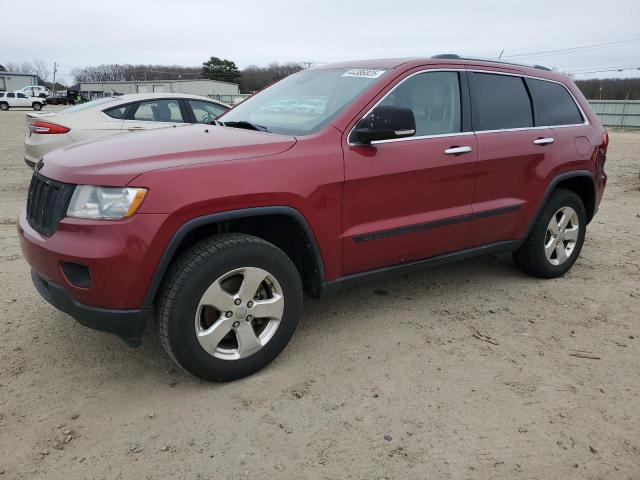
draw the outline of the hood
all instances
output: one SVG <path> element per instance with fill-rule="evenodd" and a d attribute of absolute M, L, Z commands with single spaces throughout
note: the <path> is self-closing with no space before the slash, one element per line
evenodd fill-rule
<path fill-rule="evenodd" d="M 51 152 L 44 156 L 43 165 L 39 172 L 43 175 L 62 182 L 80 184 L 90 184 L 108 186 L 124 186 L 137 176 L 148 171 L 191 165 L 269 156 L 284 152 L 293 146 L 296 141 L 295 137 L 230 127 L 199 125 L 191 125 L 164 128 L 142 132 L 137 132 L 76 144 Z"/>

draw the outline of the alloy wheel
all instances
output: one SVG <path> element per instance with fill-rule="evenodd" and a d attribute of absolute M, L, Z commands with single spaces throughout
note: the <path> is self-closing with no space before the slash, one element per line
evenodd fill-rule
<path fill-rule="evenodd" d="M 198 340 L 203 349 L 212 356 L 225 360 L 236 360 L 248 357 L 264 347 L 273 337 L 282 319 L 284 311 L 284 297 L 282 289 L 276 278 L 265 270 L 254 267 L 242 267 L 228 272 L 216 279 L 207 289 L 200 300 L 195 315 L 195 329 Z"/>
<path fill-rule="evenodd" d="M 548 225 L 546 234 L 544 248 L 546 257 L 550 264 L 557 266 L 564 264 L 572 255 L 578 240 L 579 232 L 579 222 L 577 213 L 572 207 L 562 207 L 552 216 Z"/>

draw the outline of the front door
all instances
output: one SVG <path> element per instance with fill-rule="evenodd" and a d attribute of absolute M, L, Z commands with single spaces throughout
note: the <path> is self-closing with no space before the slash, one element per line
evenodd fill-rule
<path fill-rule="evenodd" d="M 409 75 L 385 96 L 379 104 L 412 109 L 416 122 L 416 134 L 408 138 L 375 142 L 371 145 L 358 144 L 352 134 L 345 146 L 345 182 L 343 196 L 343 275 L 404 263 L 462 249 L 467 245 L 468 221 L 471 214 L 476 157 L 476 139 L 463 115 L 466 89 L 460 87 L 464 71 L 427 71 Z"/>

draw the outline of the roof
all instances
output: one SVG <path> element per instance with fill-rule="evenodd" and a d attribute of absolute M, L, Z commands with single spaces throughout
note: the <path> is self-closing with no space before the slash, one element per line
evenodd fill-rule
<path fill-rule="evenodd" d="M 20 73 L 16 72 L 0 71 L 0 75 L 5 76 L 5 75 L 20 76 L 37 77 L 37 75 L 35 74 Z"/>
<path fill-rule="evenodd" d="M 215 103 L 221 104 L 227 106 L 225 103 L 204 96 L 181 93 L 157 93 L 138 93 L 118 95 L 110 98 L 119 103 L 126 103 L 134 101 L 168 98 L 186 98 L 200 100 L 204 100 Z"/>
<path fill-rule="evenodd" d="M 428 57 L 373 59 L 349 61 L 317 66 L 316 69 L 337 68 L 370 68 L 395 69 L 400 67 L 407 69 L 428 65 L 448 65 L 484 66 L 518 71 L 522 73 L 526 71 L 540 77 L 555 77 L 560 75 L 547 68 L 539 65 L 527 65 L 500 61 L 492 59 L 471 58 L 459 56 L 455 54 L 444 54 Z"/>
<path fill-rule="evenodd" d="M 115 80 L 111 81 L 84 82 L 78 82 L 81 84 L 147 84 L 170 83 L 180 83 L 200 81 L 205 81 L 233 85 L 239 85 L 236 83 L 216 80 L 204 78 L 198 79 L 174 79 L 152 80 L 145 80 L 123 81 L 119 81 Z"/>

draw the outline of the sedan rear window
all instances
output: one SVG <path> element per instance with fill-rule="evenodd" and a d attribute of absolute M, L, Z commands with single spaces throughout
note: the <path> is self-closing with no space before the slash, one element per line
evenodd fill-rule
<path fill-rule="evenodd" d="M 85 103 L 79 104 L 69 108 L 61 110 L 59 114 L 73 113 L 77 112 L 96 107 L 97 106 L 113 102 L 118 99 L 116 97 L 102 97 L 104 98 L 99 98 Z"/>

